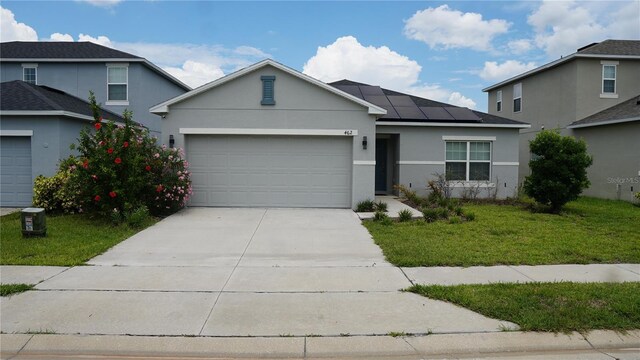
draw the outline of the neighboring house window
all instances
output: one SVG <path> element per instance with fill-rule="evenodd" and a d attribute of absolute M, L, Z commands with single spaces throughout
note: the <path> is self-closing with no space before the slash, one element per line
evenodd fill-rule
<path fill-rule="evenodd" d="M 617 65 L 603 65 L 602 76 L 602 94 L 616 94 L 616 79 Z"/>
<path fill-rule="evenodd" d="M 446 141 L 446 153 L 445 170 L 447 180 L 470 181 L 489 181 L 490 177 L 491 159 L 491 142 L 487 141 Z"/>
<path fill-rule="evenodd" d="M 128 102 L 128 67 L 121 65 L 108 65 L 108 97 L 107 101 L 112 102 Z"/>
<path fill-rule="evenodd" d="M 500 112 L 502 109 L 502 90 L 498 90 L 497 93 L 496 110 L 498 112 Z"/>
<path fill-rule="evenodd" d="M 519 83 L 513 86 L 513 111 L 516 112 L 520 112 L 522 109 L 522 85 L 523 84 Z"/>
<path fill-rule="evenodd" d="M 37 65 L 23 65 L 23 81 L 24 81 L 31 84 L 37 84 Z"/>
<path fill-rule="evenodd" d="M 261 104 L 264 105 L 275 105 L 275 90 L 274 88 L 275 76 L 261 76 L 263 94 Z"/>

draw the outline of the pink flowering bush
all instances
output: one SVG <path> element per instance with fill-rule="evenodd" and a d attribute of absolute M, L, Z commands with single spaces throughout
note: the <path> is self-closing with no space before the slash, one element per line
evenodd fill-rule
<path fill-rule="evenodd" d="M 110 217 L 116 221 L 126 220 L 132 213 L 140 214 L 140 208 L 145 207 L 152 215 L 167 215 L 184 207 L 191 193 L 191 183 L 186 162 L 181 151 L 158 146 L 154 138 L 150 137 L 148 131 L 133 122 L 129 110 L 123 113 L 124 125 L 100 118 L 98 105 L 92 92 L 89 98 L 94 114 L 93 130 L 85 129 L 81 132 L 77 148 L 78 154 L 75 158 L 75 164 L 69 166 L 73 176 L 69 179 L 78 185 L 78 200 L 84 211 Z"/>

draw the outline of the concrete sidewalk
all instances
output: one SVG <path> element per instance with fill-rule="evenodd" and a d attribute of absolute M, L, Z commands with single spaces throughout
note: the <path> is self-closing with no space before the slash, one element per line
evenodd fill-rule
<path fill-rule="evenodd" d="M 27 334 L 0 334 L 1 354 L 2 359 L 32 359 L 55 358 L 94 359 L 116 358 L 121 359 L 182 358 L 199 359 L 222 358 L 286 358 L 290 359 L 367 358 L 372 359 L 479 358 L 524 359 L 640 359 L 640 331 L 636 330 L 623 334 L 607 331 L 594 331 L 586 335 L 577 333 L 561 334 L 516 332 L 458 334 L 392 337 L 388 336 L 364 337 L 358 336 L 330 337 L 193 337 L 98 336 Z"/>
<path fill-rule="evenodd" d="M 468 267 L 405 267 L 401 269 L 413 284 L 438 285 L 483 284 L 507 282 L 511 283 L 542 282 L 636 282 L 640 281 L 640 264 L 598 264 L 580 265 L 569 264 L 563 265 L 513 266 L 490 266 L 484 267 L 480 266 Z"/>

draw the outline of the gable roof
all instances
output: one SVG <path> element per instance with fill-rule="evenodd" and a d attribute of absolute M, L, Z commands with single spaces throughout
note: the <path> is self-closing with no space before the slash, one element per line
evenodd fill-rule
<path fill-rule="evenodd" d="M 380 87 L 344 79 L 330 83 L 330 85 L 355 96 L 373 103 L 387 110 L 387 114 L 380 117 L 377 121 L 393 123 L 411 123 L 453 125 L 464 126 L 501 126 L 526 128 L 530 126 L 525 123 L 449 104 L 411 95 Z"/>
<path fill-rule="evenodd" d="M 93 115 L 92 110 L 88 102 L 59 90 L 45 86 L 41 86 L 30 84 L 20 80 L 6 82 L 0 83 L 0 114 L 5 115 L 55 115 L 71 117 L 87 120 L 93 120 Z M 103 118 L 112 120 L 118 122 L 124 122 L 123 118 L 115 113 L 105 109 L 101 108 L 100 114 Z"/>
<path fill-rule="evenodd" d="M 0 62 L 109 62 L 135 62 L 142 63 L 153 71 L 187 91 L 192 89 L 184 83 L 144 58 L 111 48 L 90 42 L 47 42 L 43 41 L 29 42 L 14 41 L 0 43 Z"/>
<path fill-rule="evenodd" d="M 242 69 L 199 87 L 191 91 L 168 100 L 155 106 L 150 109 L 150 113 L 161 114 L 168 113 L 170 106 L 216 87 L 264 67 L 271 66 L 276 68 L 293 76 L 310 83 L 335 94 L 348 100 L 356 103 L 367 108 L 369 113 L 375 115 L 382 115 L 386 114 L 385 109 L 350 94 L 342 91 L 323 82 L 279 63 L 271 59 L 266 59 Z"/>
<path fill-rule="evenodd" d="M 566 127 L 571 129 L 604 125 L 634 121 L 640 121 L 640 94 L 628 100 L 608 108 L 604 110 L 572 123 Z"/>
<path fill-rule="evenodd" d="M 572 54 L 518 75 L 483 89 L 484 93 L 505 85 L 560 65 L 578 58 L 595 58 L 618 59 L 640 59 L 640 40 L 616 40 L 610 39 L 598 43 L 594 43 L 581 48 Z"/>

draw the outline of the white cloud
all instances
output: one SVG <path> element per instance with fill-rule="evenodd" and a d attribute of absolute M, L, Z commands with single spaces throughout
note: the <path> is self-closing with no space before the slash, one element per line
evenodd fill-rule
<path fill-rule="evenodd" d="M 533 62 L 524 63 L 514 60 L 508 60 L 500 64 L 492 61 L 484 63 L 484 67 L 478 74 L 482 79 L 492 81 L 500 81 L 530 70 L 535 68 L 536 64 Z"/>
<path fill-rule="evenodd" d="M 69 34 L 65 34 L 57 33 L 57 32 L 50 35 L 49 41 L 58 41 L 69 42 L 73 42 L 74 40 L 73 36 Z"/>
<path fill-rule="evenodd" d="M 78 41 L 86 41 L 91 42 L 108 47 L 114 47 L 112 42 L 108 37 L 104 36 L 93 37 L 89 35 L 84 34 L 80 33 L 82 34 L 79 34 Z"/>
<path fill-rule="evenodd" d="M 467 98 L 458 92 L 453 92 L 449 97 L 448 103 L 459 106 L 466 107 L 472 109 L 476 108 L 476 103 L 471 99 Z"/>
<path fill-rule="evenodd" d="M 378 47 L 361 45 L 353 36 L 345 36 L 338 39 L 333 43 L 325 47 L 318 47 L 316 54 L 304 64 L 303 71 L 306 74 L 326 82 L 345 79 L 377 85 L 394 90 L 438 101 L 447 102 L 457 105 L 476 107 L 474 102 L 458 93 L 454 93 L 436 84 L 427 84 L 419 82 L 419 76 L 423 68 L 415 61 L 392 50 L 385 46 Z"/>
<path fill-rule="evenodd" d="M 214 65 L 206 64 L 188 60 L 180 67 L 163 67 L 164 70 L 193 88 L 200 86 L 224 76 L 224 73 L 222 69 Z"/>
<path fill-rule="evenodd" d="M 456 48 L 470 48 L 475 50 L 486 51 L 492 50 L 492 41 L 496 36 L 507 32 L 511 24 L 505 20 L 499 19 L 484 20 L 481 14 L 471 12 L 467 13 L 451 9 L 446 5 L 442 5 L 436 8 L 428 8 L 417 12 L 405 22 L 404 32 L 407 37 L 424 42 L 432 48 L 440 47 L 445 49 Z"/>
<path fill-rule="evenodd" d="M 528 39 L 520 39 L 516 40 L 513 40 L 508 42 L 507 46 L 509 49 L 511 53 L 516 54 L 518 55 L 523 54 L 528 52 L 534 48 L 534 45 L 532 41 Z"/>
<path fill-rule="evenodd" d="M 122 0 L 77 0 L 75 1 L 87 3 L 94 6 L 102 7 L 106 8 L 110 8 L 122 2 Z"/>
<path fill-rule="evenodd" d="M 580 47 L 609 38 L 624 39 L 640 39 L 640 3 L 636 1 L 628 2 L 605 2 L 545 1 L 528 17 L 528 22 L 533 28 L 535 32 L 535 44 L 546 52 L 549 57 L 554 58 L 573 53 Z"/>
<path fill-rule="evenodd" d="M 0 41 L 4 42 L 13 41 L 37 41 L 38 37 L 36 31 L 32 28 L 24 23 L 20 23 L 16 21 L 13 12 L 0 6 Z"/>
<path fill-rule="evenodd" d="M 334 43 L 324 47 L 318 47 L 317 53 L 304 64 L 303 72 L 311 76 L 326 82 L 338 80 L 347 77 L 351 80 L 376 84 L 393 89 L 405 89 L 417 83 L 419 74 L 422 68 L 417 62 L 397 53 L 385 46 L 377 47 L 369 46 L 365 47 L 359 43 L 357 39 L 351 36 L 346 36 L 337 39 Z"/>

